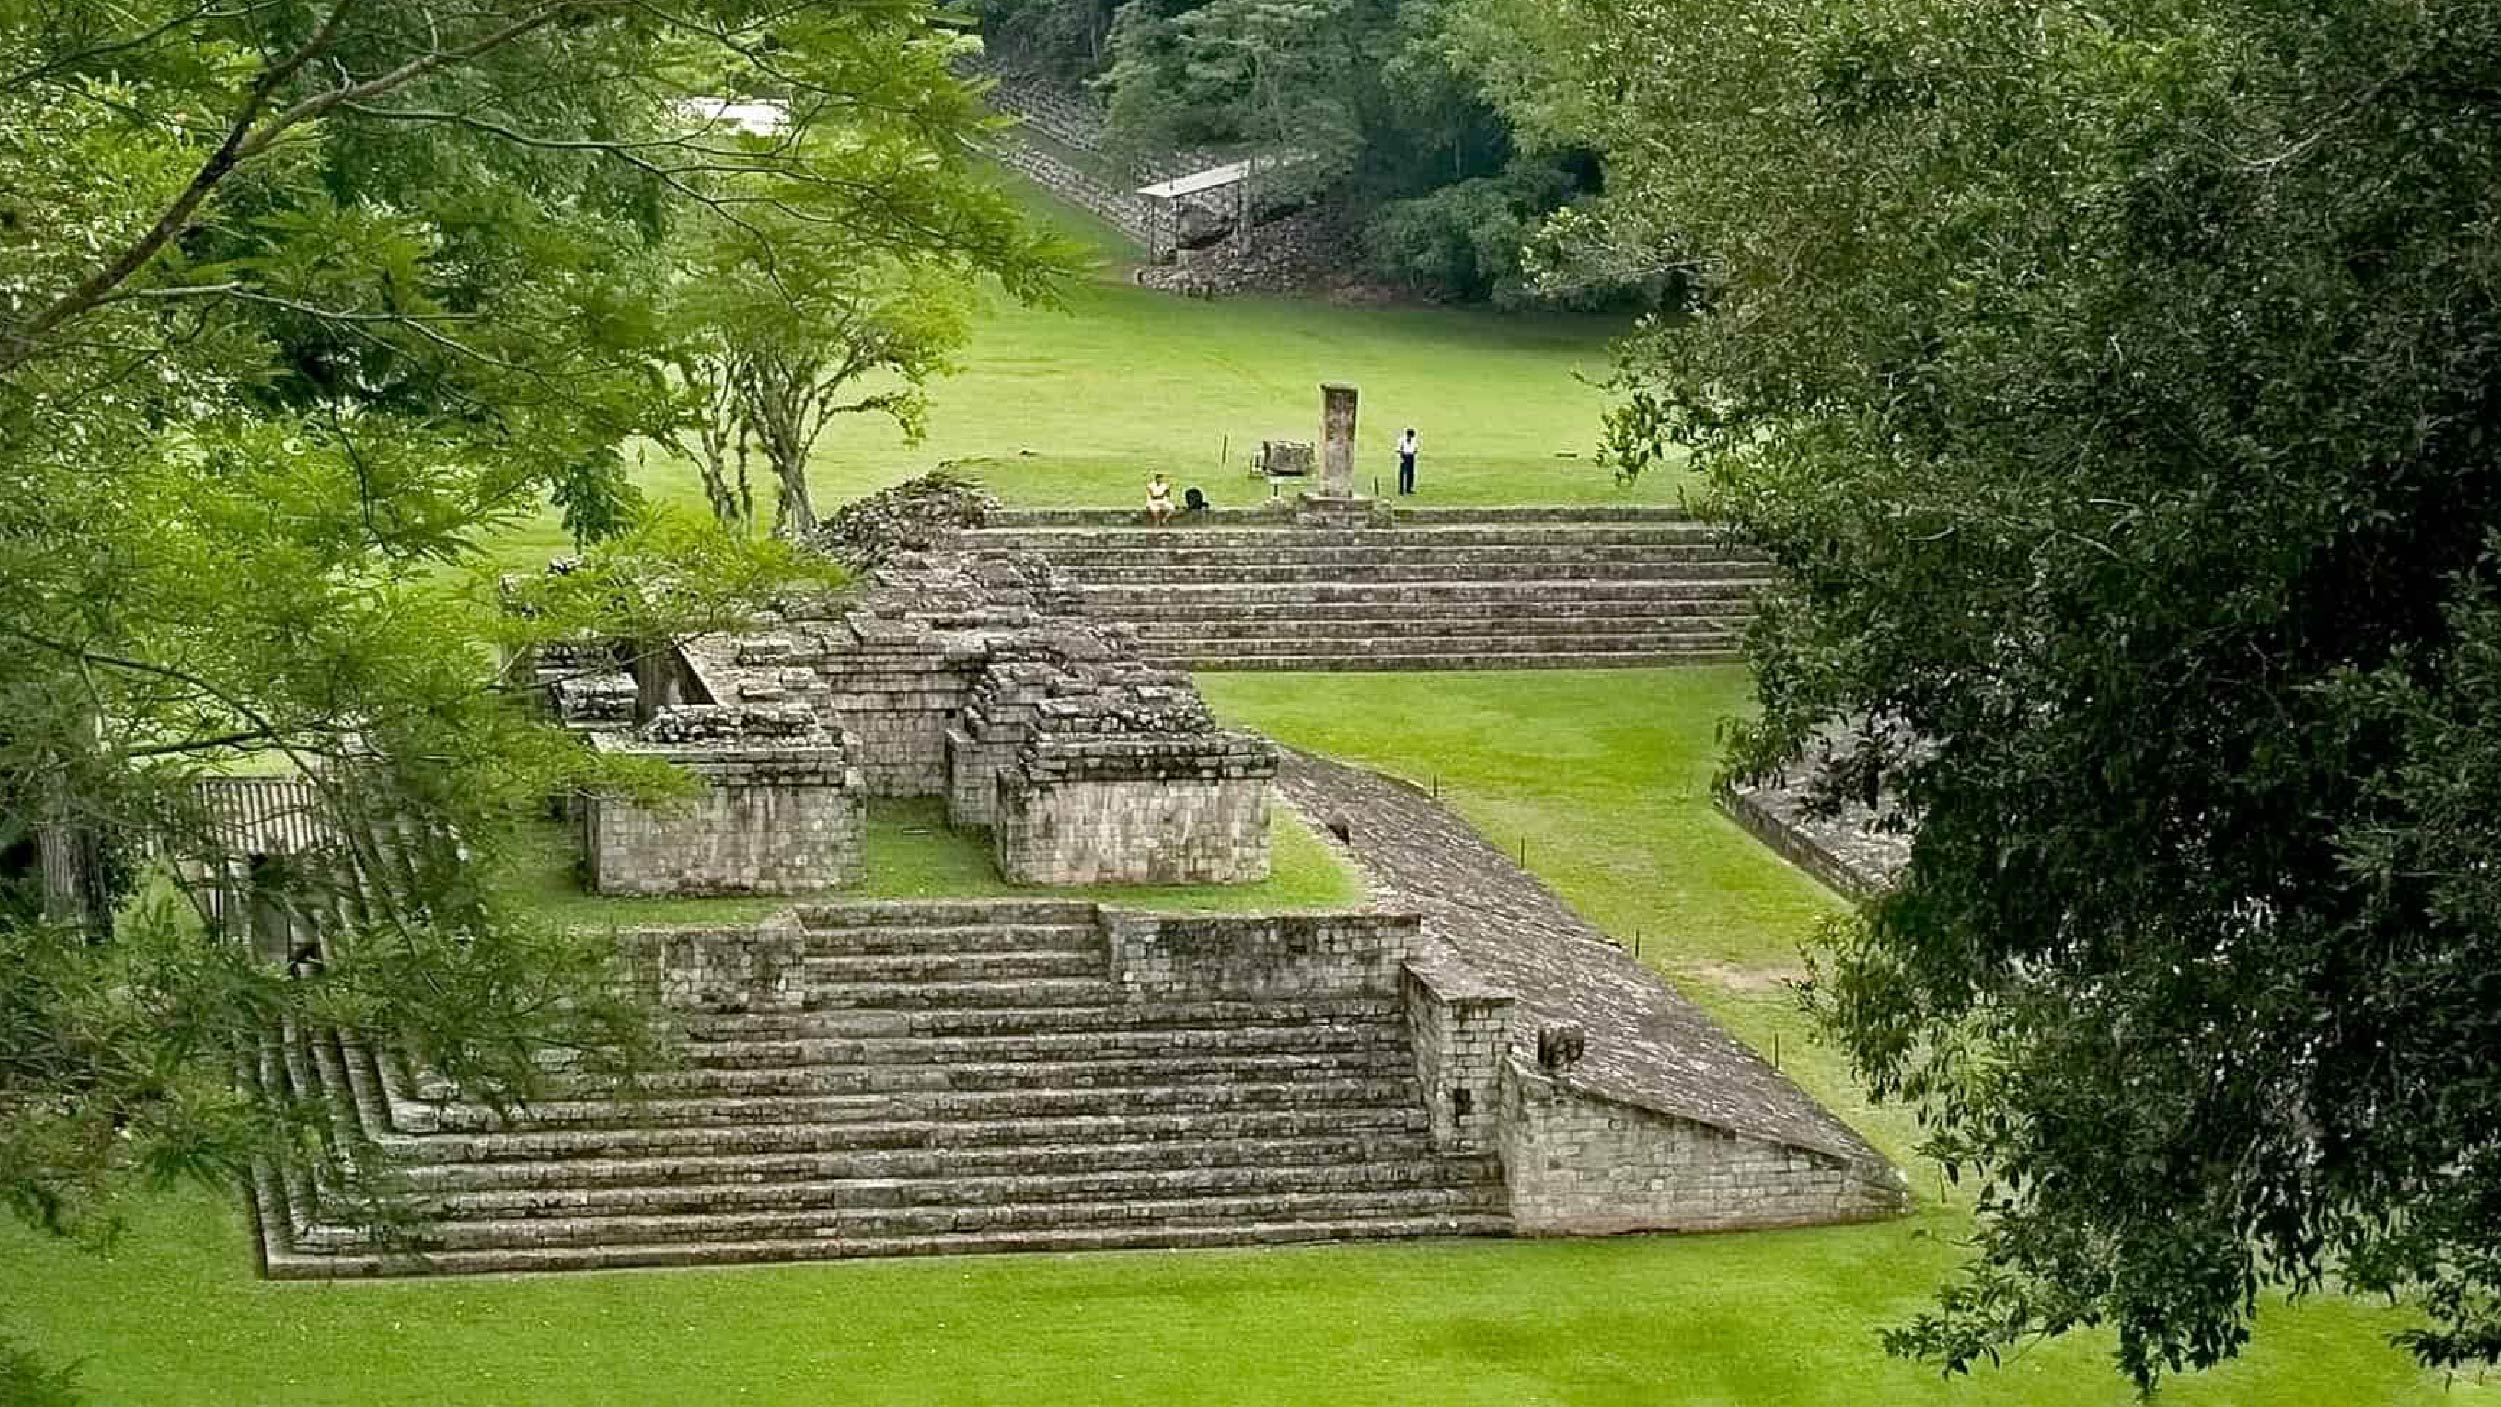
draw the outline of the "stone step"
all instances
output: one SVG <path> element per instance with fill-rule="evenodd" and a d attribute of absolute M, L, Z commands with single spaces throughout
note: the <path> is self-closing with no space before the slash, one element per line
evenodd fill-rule
<path fill-rule="evenodd" d="M 1209 1111 L 1331 1109 L 1403 1104 L 1416 1098 L 1411 1072 L 1200 1084 L 1142 1083 L 1085 1087 L 909 1089 L 874 1093 L 551 1099 L 501 1112 L 482 1105 L 399 1100 L 392 1107 L 392 1125 L 403 1134 L 519 1132 L 580 1128 L 662 1128 L 764 1124 L 837 1124 L 853 1122 L 1021 1120 Z"/>
<path fill-rule="evenodd" d="M 763 1239 L 843 1239 L 1127 1226 L 1166 1228 L 1219 1227 L 1243 1221 L 1278 1222 L 1490 1213 L 1487 1195 L 1475 1189 L 1424 1187 L 1085 1202 L 998 1203 L 972 1206 L 852 1207 L 746 1212 L 489 1219 L 434 1222 L 417 1235 L 428 1249 L 459 1250 Z M 345 1228 L 325 1239 L 319 1229 L 299 1243 L 313 1249 L 328 1239 L 351 1246 L 364 1242 L 362 1228 Z"/>
<path fill-rule="evenodd" d="M 1708 581 L 1672 580 L 1590 581 L 1501 581 L 1409 582 L 1390 585 L 1366 581 L 1273 584 L 1224 581 L 1205 583 L 1080 583 L 1077 594 L 1095 613 L 1116 617 L 1145 614 L 1167 605 L 1178 608 L 1192 604 L 1267 605 L 1296 608 L 1341 603 L 1369 608 L 1383 602 L 1474 606 L 1489 603 L 1542 607 L 1607 602 L 1639 603 L 1681 600 L 1746 600 L 1771 582 L 1758 576 Z"/>
<path fill-rule="evenodd" d="M 1002 952 L 1100 953 L 1105 943 L 1100 929 L 1094 922 L 1047 924 L 844 925 L 806 922 L 803 909 L 804 951 L 810 958 L 855 955 Z"/>
<path fill-rule="evenodd" d="M 962 1008 L 909 1011 L 848 1010 L 680 1013 L 677 1023 L 685 1039 L 702 1041 L 767 1038 L 924 1037 L 977 1037 L 1051 1033 L 1143 1031 L 1179 1027 L 1290 1025 L 1311 1022 L 1367 1023 L 1403 1019 L 1399 1003 L 1389 999 L 1320 998 L 1296 1001 L 1125 1002 L 1117 1005 Z"/>
<path fill-rule="evenodd" d="M 589 1157 L 568 1159 L 422 1163 L 402 1170 L 406 1186 L 418 1193 L 564 1188 L 729 1185 L 752 1186 L 783 1180 L 829 1180 L 851 1178 L 924 1178 L 1190 1169 L 1235 1163 L 1324 1164 L 1405 1162 L 1436 1157 L 1428 1138 L 1408 1133 L 1331 1133 L 1302 1136 L 1242 1139 L 878 1149 L 859 1151 L 728 1154 L 699 1153 L 656 1157 Z"/>
<path fill-rule="evenodd" d="M 948 1173 L 924 1177 L 785 1178 L 753 1183 L 728 1182 L 539 1187 L 442 1193 L 420 1199 L 411 1210 L 423 1218 L 451 1221 L 737 1214 L 780 1211 L 980 1207 L 1006 1203 L 1029 1204 L 1160 1200 L 1189 1197 L 1432 1189 L 1484 1192 L 1501 1181 L 1499 1168 L 1446 1161 L 1429 1156 L 1387 1162 L 1329 1162 L 1305 1164 L 1226 1160 L 1191 1167 L 1052 1173 L 1019 1170 L 987 1175 Z"/>
<path fill-rule="evenodd" d="M 1499 603 L 1402 599 L 1394 592 L 1383 592 L 1369 600 L 1319 602 L 1229 601 L 1217 596 L 1183 600 L 1140 598 L 1127 614 L 1137 630 L 1175 630 L 1252 624 L 1310 629 L 1365 626 L 1385 619 L 1403 622 L 1434 622 L 1455 626 L 1495 622 L 1515 630 L 1615 629 L 1678 620 L 1745 620 L 1752 616 L 1752 602 L 1738 594 L 1696 599 L 1677 598 L 1580 601 L 1529 600 Z"/>
<path fill-rule="evenodd" d="M 1219 654 L 1229 657 L 1337 652 L 1372 655 L 1443 654 L 1470 652 L 1516 653 L 1521 652 L 1671 653 L 1688 649 L 1731 649 L 1740 637 L 1734 625 L 1714 627 L 1700 622 L 1682 622 L 1682 628 L 1602 631 L 1518 631 L 1503 622 L 1487 621 L 1478 629 L 1455 628 L 1445 623 L 1407 623 L 1383 621 L 1366 623 L 1371 629 L 1313 629 L 1306 632 L 1286 625 L 1231 632 L 1140 627 L 1140 649 L 1147 654 Z"/>
<path fill-rule="evenodd" d="M 1732 649 L 1697 649 L 1669 655 L 1660 653 L 1467 653 L 1376 656 L 1363 653 L 1241 656 L 1212 653 L 1156 656 L 1158 662 L 1194 672 L 1370 672 L 1654 668 L 1666 664 L 1713 664 L 1742 662 L 1742 652 Z"/>
<path fill-rule="evenodd" d="M 1570 578 L 1606 565 L 1638 565 L 1665 568 L 1694 563 L 1763 562 L 1759 555 L 1709 542 L 1525 544 L 1501 543 L 1456 543 L 1402 538 L 1358 545 L 1334 546 L 1301 542 L 1255 545 L 1221 545 L 1198 542 L 1066 545 L 1037 549 L 1053 564 L 1083 579 L 1107 567 L 1220 567 L 1244 574 L 1258 574 L 1285 565 L 1325 570 L 1339 577 L 1376 574 L 1409 567 L 1481 565 L 1514 574 L 1528 568 L 1552 568 L 1540 574 Z"/>
<path fill-rule="evenodd" d="M 936 951 L 895 954 L 844 953 L 830 956 L 807 955 L 803 960 L 804 975 L 810 983 L 847 987 L 862 984 L 917 983 L 984 983 L 1044 978 L 1106 978 L 1108 957 L 1098 940 L 1090 950 L 1033 951 L 1013 950 L 958 952 Z"/>
<path fill-rule="evenodd" d="M 1087 1029 L 982 1035 L 874 1037 L 739 1036 L 686 1042 L 675 1054 L 688 1069 L 732 1069 L 808 1065 L 950 1066 L 960 1064 L 1047 1063 L 1145 1058 L 1182 1059 L 1379 1052 L 1406 1053 L 1407 1037 L 1403 1024 L 1391 1018 L 1268 1025 L 1252 1022 L 1236 1025 L 1143 1027 L 1136 1029 Z"/>
<path fill-rule="evenodd" d="M 1120 1001 L 1120 990 L 1104 976 L 1086 977 L 1045 977 L 1011 980 L 856 981 L 811 983 L 800 993 L 803 1011 L 859 1010 L 901 1012 L 939 1008 L 996 1008 L 1103 1005 Z M 747 1009 L 748 999 L 736 995 L 704 993 L 691 1004 L 673 1003 L 673 1009 L 691 1013 L 737 1012 Z"/>
<path fill-rule="evenodd" d="M 1733 561 L 1587 563 L 1566 571 L 1542 563 L 1498 563 L 1449 564 L 1396 562 L 1360 567 L 1326 566 L 1287 561 L 1252 567 L 1195 564 L 1094 566 L 1069 573 L 1081 584 L 1198 584 L 1261 585 L 1341 582 L 1358 579 L 1377 588 L 1384 583 L 1485 582 L 1538 585 L 1560 595 L 1587 581 L 1638 581 L 1691 582 L 1762 579 L 1765 571 L 1759 562 Z"/>
<path fill-rule="evenodd" d="M 1447 506 L 1411 501 L 1392 504 L 1399 523 L 1412 526 L 1470 525 L 1566 525 L 1692 523 L 1701 521 L 1683 507 L 1659 504 L 1482 506 Z M 1069 508 L 1005 508 L 993 511 L 986 520 L 985 530 L 1046 526 L 1121 525 L 1135 521 L 1135 509 L 1099 507 Z M 1285 523 L 1278 528 L 1304 532 Z"/>
<path fill-rule="evenodd" d="M 953 928 L 1002 925 L 1058 927 L 1095 924 L 1099 906 L 1087 901 L 1035 899 L 998 899 L 990 900 L 920 900 L 852 901 L 798 905 L 796 912 L 801 923 L 810 928 L 851 929 L 876 927 Z"/>
<path fill-rule="evenodd" d="M 1430 1124 L 1421 1106 L 1308 1107 L 959 1120 L 869 1120 L 841 1123 L 798 1123 L 550 1129 L 431 1135 L 381 1134 L 376 1139 L 384 1154 L 401 1163 L 526 1161 L 695 1154 L 778 1154 L 860 1152 L 887 1149 L 943 1149 L 1085 1143 L 1194 1142 L 1321 1135 L 1424 1134 Z"/>
<path fill-rule="evenodd" d="M 413 1255 L 353 1254 L 321 1255 L 271 1249 L 266 1264 L 272 1279 L 304 1279 L 430 1273 L 507 1273 L 565 1270 L 680 1267 L 925 1255 L 1198 1248 L 1369 1240 L 1509 1235 L 1509 1217 L 1482 1212 L 1402 1217 L 1366 1216 L 1334 1220 L 1244 1221 L 1212 1226 L 1095 1226 L 876 1238 L 801 1238 L 604 1245 L 584 1247 L 539 1246 Z"/>
<path fill-rule="evenodd" d="M 919 1064 L 890 1062 L 715 1065 L 660 1071 L 644 1077 L 632 1092 L 620 1094 L 593 1082 L 558 1074 L 541 1099 L 719 1096 L 741 1097 L 1025 1089 L 1127 1088 L 1149 1083 L 1187 1085 L 1264 1078 L 1390 1077 L 1412 1068 L 1412 1060 L 1400 1049 L 1381 1042 L 1349 1050 L 1312 1050 L 1243 1054 L 1178 1051 L 1120 1058 Z"/>

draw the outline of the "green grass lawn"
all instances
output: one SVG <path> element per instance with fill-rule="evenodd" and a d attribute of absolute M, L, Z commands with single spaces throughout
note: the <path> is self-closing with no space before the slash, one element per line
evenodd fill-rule
<path fill-rule="evenodd" d="M 859 884 L 813 897 L 827 900 L 989 897 L 1076 897 L 1138 908 L 1232 912 L 1327 909 L 1362 905 L 1369 899 L 1361 879 L 1287 807 L 1272 814 L 1272 874 L 1267 880 L 1242 885 L 1104 886 L 1047 889 L 1010 884 L 997 873 L 987 832 L 960 832 L 948 827 L 943 800 L 917 799 L 870 802 L 864 844 L 866 872 Z M 549 826 L 535 881 L 537 908 L 559 922 L 581 926 L 629 928 L 646 924 L 747 924 L 810 898 L 704 899 L 607 897 L 584 893 L 575 866 L 576 845 L 569 829 Z"/>
<path fill-rule="evenodd" d="M 1420 430 L 1422 504 L 1676 503 L 1680 476 L 1660 472 L 1624 488 L 1594 459 L 1610 339 L 1625 329 L 1622 319 L 1515 315 L 1431 307 L 1355 307 L 1274 296 L 1198 301 L 1135 287 L 1127 278 L 1128 252 L 1109 228 L 1020 184 L 1031 210 L 1092 251 L 1100 269 L 1071 287 L 1063 308 L 1024 308 L 991 294 L 958 374 L 932 385 L 928 439 L 910 447 L 890 427 L 855 416 L 829 430 L 815 461 L 814 486 L 821 509 L 954 460 L 1013 504 L 1131 506 L 1156 469 L 1204 489 L 1220 507 L 1268 493 L 1246 470 L 1261 438 L 1317 440 L 1322 380 L 1348 380 L 1362 388 L 1360 484 L 1394 478 L 1393 440 L 1409 424 Z M 649 450 L 637 478 L 657 501 L 702 512 L 701 496 L 689 467 Z M 508 561 L 543 558 L 567 546 L 552 513 L 498 548 Z"/>
<path fill-rule="evenodd" d="M 1074 1403 L 1710 1404 L 1714 1407 L 2117 1407 L 2131 1396 L 2108 1369 L 2106 1336 L 2045 1345 L 1965 1381 L 1883 1357 L 1874 1334 L 1912 1314 L 1955 1261 L 1968 1218 L 1922 1171 L 1918 1213 L 1894 1223 L 1790 1232 L 1569 1242 L 1471 1242 L 1265 1251 L 1047 1256 L 341 1285 L 269 1284 L 251 1277 L 249 1238 L 234 1200 L 186 1191 L 143 1204 L 125 1248 L 100 1258 L 0 1228 L 0 1328 L 59 1358 L 85 1357 L 84 1380 L 97 1403 Z M 1762 1049 L 1778 1034 L 1786 1068 L 1899 1155 L 1910 1133 L 1899 1114 L 1866 1111 L 1768 979 L 1791 968 L 1796 938 L 1833 902 L 1710 811 L 1706 788 L 1716 719 L 1743 707 L 1743 679 L 1734 669 L 1514 675 L 1227 677 L 1202 680 L 1225 715 L 1430 783 L 1506 846 L 1529 834 L 1531 866 L 1616 933 L 1643 932 L 1644 953 Z M 2401 1313 L 2327 1298 L 2266 1309 L 2249 1359 L 2167 1389 L 2168 1402 L 2272 1407 L 2501 1407 L 2501 1386 L 2444 1386 L 2385 1343 Z M 885 812 L 879 831 L 930 891 L 974 885 L 977 854 L 937 843 L 911 812 Z"/>

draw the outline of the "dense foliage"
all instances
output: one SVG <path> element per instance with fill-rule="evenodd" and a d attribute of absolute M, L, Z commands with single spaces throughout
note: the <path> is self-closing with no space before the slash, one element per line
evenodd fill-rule
<path fill-rule="evenodd" d="M 1483 97 L 1463 36 L 1464 0 L 985 0 L 979 7 L 986 37 L 1005 60 L 1096 84 L 1108 101 L 1113 135 L 1132 157 L 1185 151 L 1292 153 L 1297 164 L 1273 178 L 1297 197 L 1318 197 L 1343 206 L 1367 237 L 1348 254 L 1360 270 L 1428 295 L 1473 300 L 1527 301 L 1536 293 L 1522 258 L 1533 221 L 1592 191 L 1597 169 L 1572 147 L 1551 148 L 1516 141 L 1511 124 Z"/>
<path fill-rule="evenodd" d="M 759 344 L 784 313 L 754 294 L 781 267 L 797 296 L 990 270 L 1030 294 L 1058 265 L 965 159 L 963 137 L 988 119 L 947 66 L 963 42 L 918 1 L 611 0 L 0 1 L 0 1203 L 62 1231 L 107 1225 L 115 1196 L 146 1176 L 240 1177 L 256 1163 L 337 1157 L 326 1121 L 232 1075 L 265 1030 L 299 1020 L 391 1042 L 494 1099 L 525 1094 L 550 1042 L 634 1053 L 641 1022 L 613 993 L 603 946 L 538 923 L 504 885 L 546 800 L 589 785 L 667 791 L 671 778 L 607 763 L 534 720 L 498 671 L 501 651 L 592 634 L 647 642 L 736 622 L 760 597 L 821 582 L 828 572 L 782 547 L 651 521 L 622 473 L 632 436 L 670 434 L 700 398 L 672 369 L 716 336 L 726 286 Z M 294 775 L 314 786 L 321 850 L 254 876 L 264 901 L 326 917 L 324 951 L 274 955 L 203 937 L 202 870 L 175 860 L 240 861 L 195 797 L 202 776 L 236 772 Z M 590 555 L 507 614 L 483 579 L 493 537 L 555 500 Z M 727 95 L 777 101 L 782 121 L 741 126 L 697 101 Z"/>
<path fill-rule="evenodd" d="M 1960 1368 L 2030 1336 L 2114 1325 L 2120 1367 L 2141 1382 L 2236 1353 L 2262 1289 L 2345 1287 L 2411 1296 L 2429 1315 L 2413 1346 L 2435 1365 L 2492 1359 L 2501 1346 L 2501 404 L 2501 7 L 2473 0 L 1966 5 L 1939 0 L 1565 0 L 1543 50 L 1507 75 L 1523 120 L 1562 124 L 1604 150 L 1610 190 L 1603 218 L 1572 231 L 1588 255 L 1626 269 L 1690 268 L 1702 310 L 1629 344 L 1615 448 L 1634 467 L 1689 447 L 1730 523 L 1787 571 L 1752 640 L 1763 712 L 1735 750 L 1741 769 L 1808 761 L 1829 791 L 1888 799 L 1918 825 L 1901 885 L 1832 936 L 1815 994 L 1874 1089 L 1920 1105 L 1938 1157 L 1980 1186 L 1981 1232 L 1967 1275 L 1895 1343 Z"/>

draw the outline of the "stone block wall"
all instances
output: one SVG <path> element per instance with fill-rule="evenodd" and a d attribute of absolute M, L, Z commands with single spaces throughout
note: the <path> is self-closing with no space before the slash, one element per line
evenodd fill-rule
<path fill-rule="evenodd" d="M 1514 1056 L 1502 1081 L 1501 1148 L 1515 1228 L 1523 1234 L 1578 1235 L 1664 1230 L 1697 1231 L 1821 1224 L 1896 1215 L 1903 1207 L 1902 1188 L 1881 1176 L 1890 1172 L 1819 1150 L 1743 1135 L 1721 1127 L 1623 1104 L 1570 1088 Z"/>
<path fill-rule="evenodd" d="M 1150 1000 L 1263 999 L 1393 995 L 1399 991 L 1400 974 L 1420 925 L 1416 916 L 1359 912 L 1248 916 L 1200 916 L 1105 910 L 1101 917 L 1108 939 L 1112 977 L 1128 998 Z"/>
<path fill-rule="evenodd" d="M 1514 996 L 1477 981 L 1452 965 L 1412 963 L 1404 970 L 1401 993 L 1419 1080 L 1431 1120 L 1431 1133 L 1436 1148 L 1446 1153 L 1473 1155 L 1499 1152 L 1504 1069 L 1517 1002 Z"/>
<path fill-rule="evenodd" d="M 1273 745 L 1250 734 L 1213 733 L 1183 737 L 1035 739 L 998 776 L 992 818 L 994 850 L 1001 873 L 1012 882 L 1051 885 L 1243 883 L 1264 879 L 1269 872 L 1268 802 L 1275 762 Z"/>
<path fill-rule="evenodd" d="M 696 774 L 704 789 L 690 800 L 648 805 L 617 797 L 592 797 L 582 809 L 591 887 L 600 894 L 772 894 L 810 892 L 854 882 L 863 872 L 864 829 L 861 780 L 840 744 L 752 743 L 673 748 L 632 740 L 603 740 L 601 745 L 662 758 Z"/>
<path fill-rule="evenodd" d="M 622 944 L 641 993 L 666 1008 L 753 1012 L 802 1010 L 806 996 L 805 931 L 794 913 L 782 913 L 749 928 L 647 930 L 627 935 Z"/>

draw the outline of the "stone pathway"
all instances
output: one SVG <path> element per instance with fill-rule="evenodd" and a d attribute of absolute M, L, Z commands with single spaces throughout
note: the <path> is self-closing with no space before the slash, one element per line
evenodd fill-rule
<path fill-rule="evenodd" d="M 1577 1023 L 1586 1032 L 1586 1054 L 1560 1078 L 1565 1084 L 1594 1095 L 1752 1135 L 1786 1141 L 1856 1161 L 1884 1161 L 1856 1133 L 1593 926 L 1452 812 L 1418 788 L 1374 772 L 1285 749 L 1277 779 L 1284 796 L 1325 833 L 1338 830 L 1374 885 L 1381 903 L 1422 913 L 1428 950 L 1418 962 L 1453 965 L 1520 1001 L 1513 1032 L 1515 1054 L 1534 1063 L 1538 1030 L 1550 1024 Z"/>

